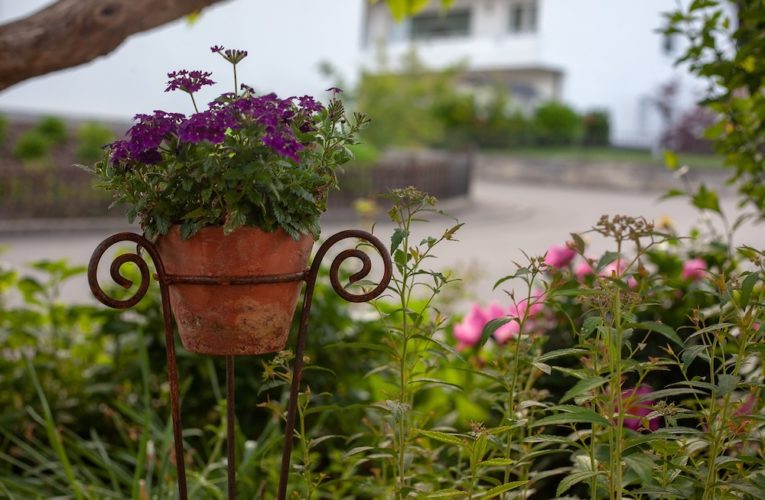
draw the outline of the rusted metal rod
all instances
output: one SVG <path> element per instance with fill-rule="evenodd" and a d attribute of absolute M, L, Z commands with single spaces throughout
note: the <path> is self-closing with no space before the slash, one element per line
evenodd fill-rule
<path fill-rule="evenodd" d="M 305 280 L 306 286 L 298 331 L 286 422 L 284 443 L 277 498 L 282 500 L 286 498 L 298 395 L 302 376 L 305 341 L 315 285 L 322 261 L 332 246 L 345 239 L 351 238 L 361 240 L 375 248 L 383 262 L 383 276 L 371 291 L 357 294 L 346 289 L 340 281 L 339 272 L 342 263 L 351 257 L 362 262 L 362 269 L 349 278 L 350 283 L 354 283 L 368 276 L 371 269 L 370 257 L 359 247 L 342 251 L 333 259 L 330 268 L 330 281 L 336 293 L 346 300 L 352 302 L 365 302 L 377 297 L 388 287 L 392 274 L 392 265 L 389 253 L 381 241 L 366 231 L 346 230 L 333 235 L 320 246 L 309 269 L 297 273 L 257 276 L 225 276 L 221 277 L 172 275 L 166 273 L 159 253 L 153 244 L 140 235 L 132 233 L 118 233 L 104 240 L 95 250 L 91 257 L 88 269 L 88 280 L 92 292 L 97 299 L 107 306 L 120 309 L 132 307 L 140 301 L 148 290 L 150 275 L 148 265 L 140 254 L 142 249 L 150 255 L 156 270 L 156 278 L 160 286 L 164 323 L 168 377 L 170 392 L 176 466 L 180 500 L 188 500 L 180 407 L 180 396 L 173 330 L 173 317 L 169 297 L 169 287 L 178 284 L 219 285 L 262 285 Z M 97 277 L 99 263 L 107 249 L 117 243 L 126 241 L 136 243 L 136 252 L 117 256 L 110 266 L 110 277 L 123 288 L 129 288 L 134 284 L 120 273 L 121 266 L 129 262 L 137 266 L 142 277 L 137 290 L 130 298 L 120 300 L 109 297 L 99 285 Z M 227 446 L 228 498 L 234 500 L 236 493 L 236 454 L 234 372 L 234 356 L 226 356 Z"/>
<path fill-rule="evenodd" d="M 228 499 L 232 500 L 236 498 L 236 444 L 235 421 L 234 367 L 234 357 L 230 355 L 226 357 L 226 396 L 227 418 L 227 455 L 228 489 Z"/>

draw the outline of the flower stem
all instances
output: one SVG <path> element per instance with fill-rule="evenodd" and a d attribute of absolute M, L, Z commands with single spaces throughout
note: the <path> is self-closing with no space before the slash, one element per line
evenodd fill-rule
<path fill-rule="evenodd" d="M 238 97 L 238 82 L 237 77 L 236 64 L 232 64 L 233 68 L 234 82 L 234 95 Z"/>
<path fill-rule="evenodd" d="M 191 96 L 192 103 L 196 113 L 200 113 L 199 112 L 193 93 L 189 92 L 190 98 Z"/>

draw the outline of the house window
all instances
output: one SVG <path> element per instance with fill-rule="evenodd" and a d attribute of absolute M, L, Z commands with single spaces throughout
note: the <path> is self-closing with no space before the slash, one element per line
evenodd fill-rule
<path fill-rule="evenodd" d="M 510 32 L 516 34 L 529 33 L 533 33 L 537 31 L 537 4 L 536 0 L 527 0 L 523 1 L 512 2 L 510 6 Z"/>
<path fill-rule="evenodd" d="M 411 27 L 410 34 L 412 39 L 416 40 L 465 36 L 469 35 L 470 31 L 470 10 L 450 10 L 445 13 L 432 12 L 419 14 L 411 18 Z"/>

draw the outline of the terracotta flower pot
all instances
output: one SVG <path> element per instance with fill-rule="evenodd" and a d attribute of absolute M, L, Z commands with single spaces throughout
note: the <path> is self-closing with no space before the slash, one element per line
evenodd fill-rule
<path fill-rule="evenodd" d="M 169 288 L 170 302 L 184 348 L 191 352 L 218 355 L 254 355 L 279 351 L 285 346 L 302 281 L 252 285 L 212 284 L 171 284 Z M 281 230 L 269 233 L 250 227 L 241 228 L 225 237 L 221 227 L 206 227 L 186 241 L 181 239 L 179 226 L 173 226 L 167 235 L 158 238 L 157 246 L 167 274 L 180 276 L 249 277 L 297 273 L 305 270 L 314 240 L 309 235 L 296 241 Z"/>

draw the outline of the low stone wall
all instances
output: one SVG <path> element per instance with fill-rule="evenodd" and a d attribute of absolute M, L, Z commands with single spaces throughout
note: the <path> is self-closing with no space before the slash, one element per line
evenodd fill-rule
<path fill-rule="evenodd" d="M 467 196 L 469 192 L 475 156 L 469 153 L 427 150 L 413 150 L 411 151 L 391 151 L 384 154 L 377 163 L 370 165 L 349 165 L 339 177 L 340 191 L 330 193 L 329 203 L 332 208 L 350 206 L 357 198 L 368 197 L 376 197 L 393 189 L 414 186 L 441 200 Z"/>
<path fill-rule="evenodd" d="M 682 186 L 677 174 L 660 165 L 637 164 L 620 162 L 576 162 L 551 159 L 520 158 L 507 155 L 496 155 L 482 154 L 477 157 L 476 164 L 477 174 L 483 178 L 523 183 L 532 183 L 590 188 L 613 189 L 632 191 L 664 191 Z M 696 168 L 688 171 L 685 175 L 693 186 L 703 181 L 707 186 L 724 191 L 731 189 L 725 182 L 730 175 L 729 170 Z"/>

